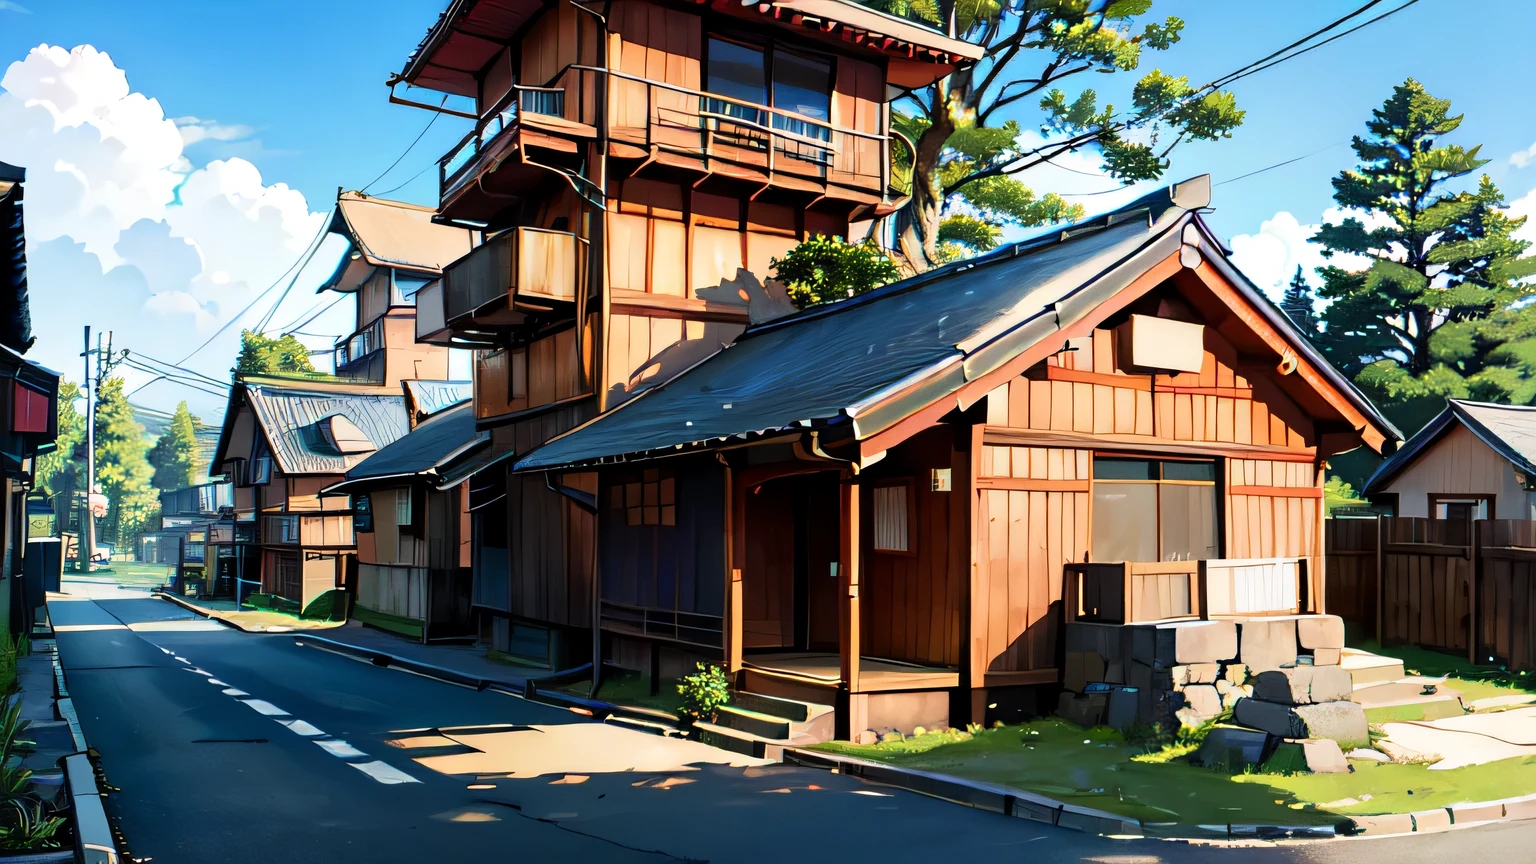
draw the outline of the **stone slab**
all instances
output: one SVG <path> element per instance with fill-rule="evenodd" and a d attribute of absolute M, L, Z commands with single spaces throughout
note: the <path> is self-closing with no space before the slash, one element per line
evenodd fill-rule
<path fill-rule="evenodd" d="M 1241 663 L 1227 663 L 1223 670 L 1223 678 L 1235 685 L 1243 685 L 1247 683 L 1250 676 L 1250 672 L 1247 666 Z"/>
<path fill-rule="evenodd" d="M 1196 761 L 1203 766 L 1235 773 L 1241 772 L 1244 766 L 1261 764 L 1265 755 L 1270 737 L 1265 731 L 1228 725 L 1217 725 L 1210 730 L 1196 755 Z"/>
<path fill-rule="evenodd" d="M 1368 708 L 1375 708 L 1458 700 L 1461 692 L 1437 683 L 1438 679 L 1406 678 L 1398 681 L 1372 683 L 1356 687 L 1350 698 Z M 1423 692 L 1426 683 L 1436 683 L 1436 694 L 1426 696 Z"/>
<path fill-rule="evenodd" d="M 1332 739 L 1344 747 L 1354 748 L 1369 745 L 1369 734 L 1364 709 L 1354 702 L 1335 702 L 1298 706 L 1290 706 L 1249 698 L 1237 701 L 1235 708 L 1235 718 L 1239 724 L 1263 730 L 1277 737 L 1299 739 Z"/>
<path fill-rule="evenodd" d="M 1318 739 L 1300 741 L 1308 769 L 1314 773 L 1349 773 L 1351 769 L 1338 743 L 1329 739 Z"/>
<path fill-rule="evenodd" d="M 1297 659 L 1296 622 L 1292 617 L 1271 619 L 1257 618 L 1238 621 L 1239 639 L 1238 659 L 1254 673 L 1294 665 Z"/>
<path fill-rule="evenodd" d="M 1414 821 L 1412 816 L 1408 814 L 1385 814 L 1369 816 L 1357 816 L 1351 817 L 1355 825 L 1356 833 L 1371 836 L 1393 835 L 1411 833 L 1414 829 Z"/>
<path fill-rule="evenodd" d="M 1341 649 L 1327 648 L 1319 648 L 1313 650 L 1313 665 L 1318 666 L 1337 666 L 1340 664 L 1342 653 Z"/>
<path fill-rule="evenodd" d="M 1353 687 L 1351 678 L 1346 671 L 1336 666 L 1296 666 L 1261 672 L 1255 677 L 1254 699 L 1291 705 L 1303 705 L 1346 700 L 1350 699 Z"/>
<path fill-rule="evenodd" d="M 1315 651 L 1317 649 L 1341 649 L 1345 646 L 1344 639 L 1345 633 L 1342 618 L 1331 615 L 1305 615 L 1296 617 L 1297 641 L 1301 648 Z"/>
<path fill-rule="evenodd" d="M 1444 807 L 1430 810 L 1419 811 L 1413 812 L 1414 830 L 1418 833 L 1426 833 L 1450 830 L 1453 823 L 1450 811 Z"/>
<path fill-rule="evenodd" d="M 1350 672 L 1356 687 L 1370 683 L 1400 680 L 1407 675 L 1401 660 L 1372 654 L 1368 652 L 1347 648 L 1342 650 L 1339 665 Z"/>
<path fill-rule="evenodd" d="M 1187 684 L 1214 684 L 1220 675 L 1221 668 L 1219 663 L 1213 662 L 1206 663 L 1193 663 L 1186 666 L 1188 677 Z"/>
<path fill-rule="evenodd" d="M 1199 716 L 1207 718 L 1216 716 L 1222 712 L 1222 701 L 1221 696 L 1212 684 L 1193 684 L 1185 687 L 1183 691 L 1186 702 L 1186 706 Z"/>
<path fill-rule="evenodd" d="M 1151 666 L 1165 668 L 1196 663 L 1220 663 L 1231 659 L 1237 655 L 1236 625 L 1230 621 L 1176 621 L 1133 626 L 1131 639 L 1133 660 Z"/>

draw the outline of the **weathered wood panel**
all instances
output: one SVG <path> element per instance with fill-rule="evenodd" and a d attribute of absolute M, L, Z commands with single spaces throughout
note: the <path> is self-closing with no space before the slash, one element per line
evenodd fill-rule
<path fill-rule="evenodd" d="M 867 656 L 941 665 L 957 665 L 961 662 L 960 621 L 961 584 L 970 574 L 957 567 L 952 543 L 968 545 L 968 537 L 955 531 L 955 522 L 965 515 L 954 511 L 967 505 L 960 491 L 934 492 L 931 487 L 931 471 L 952 466 L 953 432 L 948 426 L 926 430 L 890 452 L 884 460 L 862 474 L 866 529 L 864 533 L 861 620 L 862 652 Z M 883 481 L 912 480 L 914 522 L 907 526 L 908 549 L 906 553 L 875 551 L 872 532 L 875 510 L 871 490 Z"/>
<path fill-rule="evenodd" d="M 1529 520 L 1533 515 L 1529 495 L 1515 479 L 1513 466 L 1459 423 L 1419 455 L 1380 491 L 1397 495 L 1398 504 L 1395 515 L 1433 518 L 1437 515 L 1429 510 L 1429 495 L 1452 495 L 1489 496 L 1494 499 L 1492 518 Z"/>
<path fill-rule="evenodd" d="M 1328 613 L 1339 616 L 1365 633 L 1374 634 L 1376 625 L 1378 580 L 1378 521 L 1374 519 L 1333 519 L 1325 522 L 1325 543 Z"/>
<path fill-rule="evenodd" d="M 1383 641 L 1390 644 L 1409 644 L 1464 653 L 1468 647 L 1471 582 L 1473 566 L 1471 543 L 1447 543 L 1448 539 L 1464 540 L 1469 538 L 1448 536 L 1453 532 L 1463 531 L 1464 523 L 1409 517 L 1384 519 L 1381 581 Z"/>

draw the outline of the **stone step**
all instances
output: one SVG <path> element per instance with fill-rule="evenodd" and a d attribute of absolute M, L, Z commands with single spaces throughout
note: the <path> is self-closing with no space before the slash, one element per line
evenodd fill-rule
<path fill-rule="evenodd" d="M 795 735 L 787 739 L 770 739 L 744 731 L 706 722 L 699 722 L 695 726 L 703 743 L 726 750 L 757 758 L 779 761 L 783 761 L 783 750 L 785 746 L 807 746 L 816 742 L 808 736 Z"/>
<path fill-rule="evenodd" d="M 763 693 L 738 691 L 732 695 L 732 705 L 761 714 L 776 716 L 791 721 L 803 722 L 811 719 L 813 711 L 823 710 L 828 711 L 832 710 L 831 706 L 768 695 Z"/>
<path fill-rule="evenodd" d="M 727 705 L 718 710 L 716 718 L 717 725 L 753 734 L 764 738 L 778 740 L 787 740 L 791 733 L 791 721 L 785 718 L 757 712 L 735 705 Z"/>
<path fill-rule="evenodd" d="M 1367 684 L 1400 680 L 1407 676 L 1402 661 L 1396 658 L 1386 657 L 1354 649 L 1344 649 L 1341 655 L 1339 665 L 1350 673 L 1354 686 L 1358 687 Z"/>

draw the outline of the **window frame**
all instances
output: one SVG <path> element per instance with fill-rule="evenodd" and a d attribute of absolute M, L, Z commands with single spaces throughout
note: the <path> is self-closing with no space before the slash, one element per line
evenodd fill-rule
<path fill-rule="evenodd" d="M 676 472 L 670 468 L 658 467 L 617 475 L 610 481 L 609 506 L 627 528 L 674 528 L 677 524 L 678 508 L 678 486 Z M 650 489 L 655 491 L 655 503 L 647 503 Z M 654 522 L 649 518 L 651 509 L 655 511 Z"/>
<path fill-rule="evenodd" d="M 1226 516 L 1224 504 L 1224 480 L 1225 460 L 1218 457 L 1208 457 L 1094 451 L 1090 454 L 1089 507 L 1090 537 L 1087 551 L 1090 561 L 1102 561 L 1094 554 L 1091 528 L 1095 516 L 1098 484 L 1153 486 L 1156 509 L 1154 532 L 1156 547 L 1156 561 L 1135 563 L 1185 563 L 1181 561 L 1164 561 L 1163 486 L 1190 486 L 1211 487 L 1213 491 L 1213 524 L 1215 553 L 1209 559 L 1184 559 L 1190 561 L 1223 559 L 1226 554 Z M 1100 460 L 1138 461 L 1152 463 L 1156 469 L 1156 479 L 1099 478 L 1095 464 Z M 1198 463 L 1212 466 L 1212 480 L 1164 480 L 1164 463 Z"/>
<path fill-rule="evenodd" d="M 870 551 L 875 554 L 914 558 L 918 555 L 916 539 L 917 514 L 916 507 L 916 483 L 914 477 L 891 477 L 873 481 L 870 485 L 869 526 L 870 534 Z M 906 549 L 895 549 L 881 548 L 878 544 L 876 528 L 878 519 L 876 490 L 904 486 L 906 507 L 905 522 Z"/>
<path fill-rule="evenodd" d="M 763 59 L 764 102 L 751 104 L 783 111 L 831 126 L 837 125 L 835 116 L 839 57 L 835 54 L 808 49 L 797 43 L 780 39 L 715 30 L 703 32 L 701 58 L 701 91 L 704 95 L 734 100 L 738 98 L 717 93 L 709 88 L 710 41 L 719 41 L 729 43 L 759 51 Z M 813 62 L 826 62 L 828 69 L 826 92 L 828 106 L 826 119 L 821 121 L 775 104 L 775 70 L 774 55 L 778 50 Z M 774 125 L 772 111 L 765 126 L 776 131 L 797 134 L 792 130 L 780 129 Z"/>

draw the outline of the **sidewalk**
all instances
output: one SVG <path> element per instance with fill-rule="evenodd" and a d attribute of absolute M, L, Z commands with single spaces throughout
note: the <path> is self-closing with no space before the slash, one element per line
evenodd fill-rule
<path fill-rule="evenodd" d="M 328 642 L 398 658 L 446 670 L 519 692 L 524 690 L 528 678 L 549 674 L 547 670 L 508 665 L 489 659 L 482 647 L 452 644 L 422 644 L 388 632 L 368 627 L 353 620 L 322 632 L 306 634 L 304 641 L 322 647 Z"/>
<path fill-rule="evenodd" d="M 163 591 L 156 593 L 159 597 L 196 613 L 249 633 L 284 633 L 289 632 L 331 630 L 341 627 L 342 622 L 303 619 L 295 615 L 279 612 L 240 608 L 234 601 L 202 598 L 194 599 Z"/>

